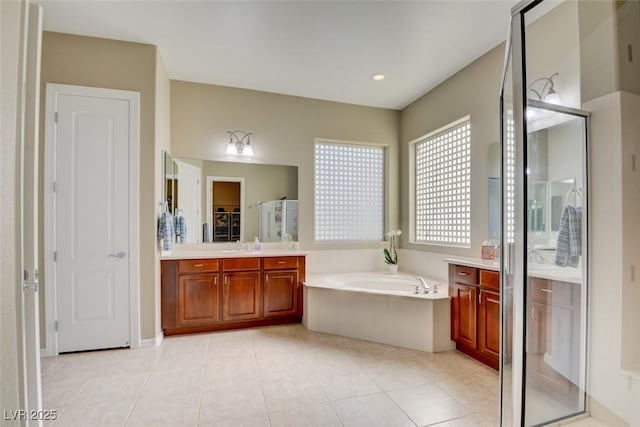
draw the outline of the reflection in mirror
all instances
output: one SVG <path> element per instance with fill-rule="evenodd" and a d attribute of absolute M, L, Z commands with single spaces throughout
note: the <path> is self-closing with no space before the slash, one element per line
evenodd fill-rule
<path fill-rule="evenodd" d="M 567 197 L 574 188 L 580 193 L 582 186 L 582 158 L 575 153 L 582 153 L 581 141 L 583 130 L 579 121 L 573 120 L 560 120 L 547 111 L 536 111 L 536 120 L 529 123 L 535 130 L 528 134 L 529 148 L 528 192 L 527 211 L 529 245 L 538 249 L 555 250 L 564 209 L 569 201 L 573 203 L 574 195 L 568 202 Z M 488 149 L 488 174 L 489 178 L 488 205 L 489 209 L 488 220 L 488 239 L 499 239 L 500 215 L 500 155 L 498 143 L 492 143 Z"/>
<path fill-rule="evenodd" d="M 170 209 L 176 217 L 183 217 L 186 230 L 184 238 L 177 237 L 177 243 L 202 242 L 222 242 L 251 241 L 256 237 L 265 242 L 282 241 L 297 241 L 298 235 L 297 225 L 298 221 L 298 167 L 286 166 L 212 161 L 188 159 L 173 159 L 167 154 L 165 160 L 165 193 Z"/>

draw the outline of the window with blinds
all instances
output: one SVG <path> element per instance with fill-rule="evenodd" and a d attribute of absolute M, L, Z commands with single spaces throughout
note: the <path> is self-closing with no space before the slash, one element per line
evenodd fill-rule
<path fill-rule="evenodd" d="M 470 247 L 471 198 L 470 187 L 470 148 L 470 121 L 466 120 L 415 143 L 415 242 L 453 246 Z"/>
<path fill-rule="evenodd" d="M 383 241 L 384 215 L 384 195 L 385 151 L 384 147 L 344 144 L 328 142 L 317 142 L 315 146 L 315 241 Z"/>

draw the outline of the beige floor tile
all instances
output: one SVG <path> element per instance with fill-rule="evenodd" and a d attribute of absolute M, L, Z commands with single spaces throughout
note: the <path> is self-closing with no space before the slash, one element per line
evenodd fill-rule
<path fill-rule="evenodd" d="M 431 379 L 427 372 L 419 366 L 414 366 L 410 364 L 399 362 L 374 365 L 370 365 L 364 368 L 365 373 L 382 389 L 386 391 L 414 386 L 431 383 Z"/>
<path fill-rule="evenodd" d="M 108 402 L 101 402 L 88 406 L 71 404 L 59 417 L 53 425 L 57 427 L 107 427 L 116 426 L 121 427 L 124 423 L 134 403 L 134 399 L 127 399 Z"/>
<path fill-rule="evenodd" d="M 144 395 L 138 399 L 128 420 L 126 425 L 129 426 L 179 427 L 184 426 L 195 426 L 198 415 L 199 397 L 179 395 L 161 398 L 154 395 Z"/>
<path fill-rule="evenodd" d="M 339 372 L 335 371 L 324 374 L 320 373 L 316 374 L 317 379 L 329 401 L 336 400 L 380 392 L 380 388 L 369 378 L 363 373 L 358 370 L 354 370 L 349 372 Z"/>
<path fill-rule="evenodd" d="M 129 399 L 133 400 L 137 397 L 148 376 L 147 374 L 121 374 L 123 375 L 102 376 L 92 378 L 72 402 L 74 406 L 92 406 L 101 403 L 106 403 L 121 400 Z"/>
<path fill-rule="evenodd" d="M 321 387 L 313 376 L 284 375 L 277 379 L 262 381 L 262 387 L 268 411 L 278 411 L 322 403 L 326 402 L 327 399 Z"/>
<path fill-rule="evenodd" d="M 241 417 L 224 420 L 212 423 L 203 424 L 199 424 L 200 427 L 269 427 L 269 420 L 266 414 L 255 414 L 253 415 L 241 416 Z"/>
<path fill-rule="evenodd" d="M 496 372 L 455 351 L 433 354 L 309 331 L 301 325 L 280 326 L 167 338 L 159 348 L 81 353 L 43 359 L 43 399 L 46 409 L 60 409 L 60 421 L 55 426 L 78 425 L 149 425 L 193 426 L 197 423 L 210 426 L 257 427 L 286 425 L 413 426 L 412 418 L 417 424 L 438 422 L 457 416 L 461 417 L 438 425 L 449 427 L 488 427 L 496 424 L 498 401 L 498 376 Z"/>
<path fill-rule="evenodd" d="M 481 417 L 476 416 L 472 415 L 472 416 L 463 417 L 441 423 L 436 424 L 429 427 L 496 427 L 499 425 L 497 423 L 493 423 Z"/>
<path fill-rule="evenodd" d="M 413 422 L 420 426 L 430 425 L 464 416 L 469 414 L 468 409 L 447 393 L 435 385 L 430 384 L 420 386 L 396 390 L 388 392 L 389 397 L 411 418 Z"/>
<path fill-rule="evenodd" d="M 204 389 L 200 404 L 200 409 L 198 422 L 201 424 L 210 423 L 236 418 L 243 416 L 263 414 L 267 412 L 263 394 L 259 384 L 252 383 L 240 383 L 230 384 L 222 388 L 212 388 Z"/>
<path fill-rule="evenodd" d="M 415 425 L 398 407 L 385 393 L 378 393 L 370 395 L 332 402 L 332 406 L 341 422 L 346 427 L 415 427 Z"/>
<path fill-rule="evenodd" d="M 55 383 L 43 384 L 42 391 L 43 405 L 43 409 L 48 410 L 58 410 L 58 414 L 73 401 L 73 400 L 81 391 L 87 382 L 81 383 L 67 383 L 57 384 Z"/>
<path fill-rule="evenodd" d="M 41 360 L 41 372 L 44 373 L 51 367 L 56 364 L 59 360 L 59 358 L 57 357 L 42 357 Z"/>
<path fill-rule="evenodd" d="M 342 425 L 330 404 L 322 404 L 320 405 L 308 406 L 304 407 L 269 413 L 270 427 L 341 427 Z"/>

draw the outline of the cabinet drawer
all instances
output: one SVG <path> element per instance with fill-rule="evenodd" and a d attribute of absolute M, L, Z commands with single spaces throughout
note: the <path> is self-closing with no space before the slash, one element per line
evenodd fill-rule
<path fill-rule="evenodd" d="M 178 272 L 181 273 L 205 272 L 210 271 L 218 271 L 219 267 L 219 259 L 197 259 L 195 260 L 180 260 L 178 264 Z"/>
<path fill-rule="evenodd" d="M 531 281 L 531 297 L 534 301 L 549 304 L 556 306 L 572 306 L 572 285 L 568 283 L 534 278 Z"/>
<path fill-rule="evenodd" d="M 476 268 L 458 265 L 455 265 L 453 273 L 454 275 L 454 282 L 459 283 L 471 285 L 478 285 L 478 271 Z"/>
<path fill-rule="evenodd" d="M 226 271 L 253 270 L 260 270 L 260 258 L 229 258 L 227 259 L 223 259 L 223 270 Z"/>
<path fill-rule="evenodd" d="M 264 270 L 287 269 L 298 269 L 298 257 L 269 257 L 264 259 Z"/>
<path fill-rule="evenodd" d="M 498 272 L 485 270 L 480 270 L 480 283 L 481 287 L 492 290 L 496 291 L 500 291 L 500 275 Z"/>

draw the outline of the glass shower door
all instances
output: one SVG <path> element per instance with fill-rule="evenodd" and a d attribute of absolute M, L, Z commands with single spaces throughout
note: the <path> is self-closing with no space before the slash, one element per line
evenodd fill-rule
<path fill-rule="evenodd" d="M 542 2 L 520 3 L 513 11 L 501 94 L 502 220 L 501 284 L 502 289 L 501 398 L 501 426 L 533 426 L 544 425 L 583 413 L 586 409 L 586 358 L 588 274 L 588 182 L 587 159 L 588 113 L 534 98 L 529 77 L 526 37 L 532 14 Z"/>

